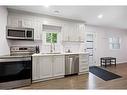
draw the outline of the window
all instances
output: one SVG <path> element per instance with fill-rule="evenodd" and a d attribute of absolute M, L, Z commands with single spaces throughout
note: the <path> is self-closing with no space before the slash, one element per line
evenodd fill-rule
<path fill-rule="evenodd" d="M 43 42 L 45 45 L 49 45 L 53 44 L 57 45 L 60 44 L 61 38 L 61 27 L 59 26 L 45 25 L 43 25 Z"/>
<path fill-rule="evenodd" d="M 57 43 L 57 40 L 58 36 L 57 38 L 57 33 L 52 33 L 48 32 L 50 33 L 46 33 L 46 43 Z"/>
<path fill-rule="evenodd" d="M 109 45 L 110 49 L 120 49 L 120 41 L 119 37 L 111 37 L 113 38 L 109 38 Z"/>

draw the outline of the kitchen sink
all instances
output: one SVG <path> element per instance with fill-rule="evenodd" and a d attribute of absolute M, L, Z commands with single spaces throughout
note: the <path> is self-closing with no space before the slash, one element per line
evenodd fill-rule
<path fill-rule="evenodd" d="M 57 53 L 41 53 L 44 54 L 62 54 L 59 52 L 55 52 Z"/>

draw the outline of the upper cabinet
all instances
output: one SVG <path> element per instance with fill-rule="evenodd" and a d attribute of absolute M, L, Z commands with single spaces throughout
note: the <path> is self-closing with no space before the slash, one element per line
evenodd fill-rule
<path fill-rule="evenodd" d="M 63 33 L 64 31 L 63 38 L 63 42 L 84 42 L 85 33 L 84 35 L 85 31 L 85 25 L 84 24 L 72 23 L 73 24 L 68 24 L 64 26 L 66 27 L 63 27 Z"/>
<path fill-rule="evenodd" d="M 18 20 L 20 20 L 16 17 L 10 16 L 8 16 L 8 21 L 7 25 L 10 27 L 18 27 Z"/>
<path fill-rule="evenodd" d="M 80 41 L 83 41 L 84 43 L 85 39 L 85 24 L 79 24 L 78 27 L 79 37 Z"/>
<path fill-rule="evenodd" d="M 34 39 L 37 40 L 42 40 L 42 23 L 40 22 L 35 21 L 34 24 L 34 32 L 35 30 L 34 35 Z"/>

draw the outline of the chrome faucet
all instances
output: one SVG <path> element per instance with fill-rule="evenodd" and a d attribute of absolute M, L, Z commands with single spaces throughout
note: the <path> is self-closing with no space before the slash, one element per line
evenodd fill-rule
<path fill-rule="evenodd" d="M 51 43 L 50 48 L 50 53 L 53 53 L 55 50 L 55 44 L 53 43 Z"/>
<path fill-rule="evenodd" d="M 55 43 L 53 44 L 54 46 L 53 50 L 55 51 Z"/>
<path fill-rule="evenodd" d="M 52 44 L 51 42 L 50 49 L 50 53 L 54 52 L 53 51 L 52 48 Z"/>

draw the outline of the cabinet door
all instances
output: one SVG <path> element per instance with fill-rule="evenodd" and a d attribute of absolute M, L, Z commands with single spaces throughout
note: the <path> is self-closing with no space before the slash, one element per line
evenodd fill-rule
<path fill-rule="evenodd" d="M 52 77 L 52 56 L 41 56 L 43 57 L 39 57 L 39 61 L 40 67 L 39 66 L 40 72 L 40 79 L 42 79 Z"/>
<path fill-rule="evenodd" d="M 53 76 L 56 76 L 65 75 L 65 62 L 63 54 L 62 56 L 58 55 L 60 56 L 53 56 Z"/>
<path fill-rule="evenodd" d="M 80 33 L 78 31 L 78 24 L 74 23 L 76 24 L 72 24 L 71 31 L 71 41 L 79 41 L 79 35 Z"/>
<path fill-rule="evenodd" d="M 39 58 L 36 56 L 32 58 L 32 80 L 36 80 L 40 79 L 40 71 L 39 66 L 40 68 L 39 62 Z"/>
<path fill-rule="evenodd" d="M 69 32 L 70 34 L 69 29 L 69 24 L 65 24 L 62 28 L 61 33 L 64 33 L 62 34 L 63 38 L 62 36 L 63 41 L 69 41 L 70 40 L 69 37 Z"/>
<path fill-rule="evenodd" d="M 36 21 L 35 23 L 34 21 L 34 40 L 42 40 L 42 24 L 41 23 Z"/>
<path fill-rule="evenodd" d="M 70 24 L 69 25 L 69 29 L 68 27 L 69 35 L 69 41 L 77 41 L 77 34 L 78 36 L 77 29 L 77 25 L 72 23 Z"/>
<path fill-rule="evenodd" d="M 67 23 L 69 24 L 65 24 L 62 30 L 64 32 L 63 35 L 63 41 L 78 41 L 78 36 L 79 38 L 78 34 L 79 35 L 78 30 L 77 26 L 78 27 L 76 23 Z"/>
<path fill-rule="evenodd" d="M 22 19 L 22 27 L 31 28 L 33 28 L 33 24 L 31 18 L 30 20 L 28 19 Z"/>
<path fill-rule="evenodd" d="M 79 38 L 80 41 L 85 41 L 85 24 L 79 24 L 78 26 Z"/>
<path fill-rule="evenodd" d="M 89 68 L 89 62 L 88 64 L 89 60 L 89 55 L 87 54 L 80 54 L 79 57 L 79 72 L 88 72 Z"/>
<path fill-rule="evenodd" d="M 11 27 L 18 27 L 18 18 L 12 16 L 8 16 L 8 20 L 7 25 Z"/>

